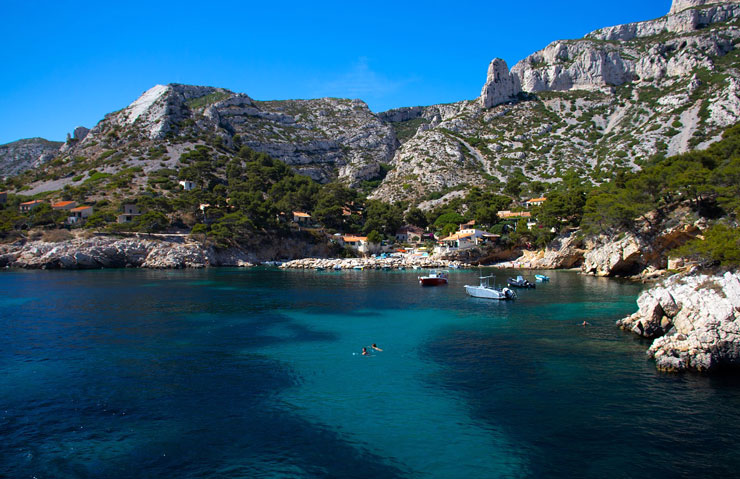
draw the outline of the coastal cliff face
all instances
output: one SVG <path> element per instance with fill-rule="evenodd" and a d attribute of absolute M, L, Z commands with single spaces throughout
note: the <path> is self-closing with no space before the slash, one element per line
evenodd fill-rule
<path fill-rule="evenodd" d="M 638 299 L 638 312 L 617 322 L 618 327 L 647 338 L 655 339 L 647 353 L 655 362 L 658 369 L 668 371 L 696 370 L 707 371 L 727 366 L 740 367 L 740 274 L 728 272 L 722 275 L 673 276 L 660 285 L 642 293 Z"/>

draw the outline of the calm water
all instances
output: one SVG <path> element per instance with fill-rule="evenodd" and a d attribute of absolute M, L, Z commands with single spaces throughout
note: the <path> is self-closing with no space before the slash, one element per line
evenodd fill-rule
<path fill-rule="evenodd" d="M 740 468 L 740 380 L 733 376 L 667 375 L 658 373 L 644 355 L 648 344 L 618 330 L 613 321 L 634 311 L 639 285 L 556 272 L 549 283 L 521 293 L 516 302 L 494 302 L 465 297 L 462 285 L 477 283 L 478 271 L 453 271 L 448 287 L 422 288 L 414 281 L 418 272 L 289 272 L 265 269 L 198 271 L 107 270 L 80 272 L 0 272 L 0 477 L 25 478 L 310 478 L 685 477 L 736 477 Z M 375 341 L 384 350 L 366 358 L 358 352 Z"/>

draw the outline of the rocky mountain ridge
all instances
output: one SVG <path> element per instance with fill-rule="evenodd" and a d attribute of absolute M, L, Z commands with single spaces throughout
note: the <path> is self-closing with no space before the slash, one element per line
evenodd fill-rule
<path fill-rule="evenodd" d="M 247 95 L 220 88 L 172 84 L 154 86 L 126 108 L 108 115 L 85 136 L 66 143 L 53 159 L 70 167 L 60 173 L 37 177 L 29 186 L 32 193 L 82 185 L 86 169 L 111 174 L 129 168 L 142 168 L 144 176 L 160 168 L 178 168 L 180 155 L 202 144 L 225 147 L 224 154 L 233 154 L 242 144 L 286 162 L 300 172 L 322 182 L 338 179 L 356 187 L 366 180 L 383 180 L 370 197 L 390 201 L 405 200 L 415 204 L 469 189 L 471 185 L 500 188 L 513 177 L 522 182 L 524 195 L 537 193 L 527 189 L 535 182 L 554 183 L 572 172 L 598 183 L 610 179 L 618 169 L 636 169 L 655 154 L 671 155 L 710 145 L 724 128 L 740 119 L 740 2 L 675 1 L 669 15 L 654 20 L 600 29 L 578 40 L 557 41 L 517 63 L 511 70 L 500 58 L 491 61 L 480 98 L 451 104 L 403 108 L 374 115 L 363 101 L 328 98 L 312 100 L 257 101 Z M 140 187 L 146 184 L 146 177 L 131 184 Z"/>
<path fill-rule="evenodd" d="M 12 176 L 28 169 L 38 167 L 51 160 L 59 151 L 63 143 L 46 140 L 42 138 L 31 138 L 0 145 L 0 175 L 7 176 Z"/>
<path fill-rule="evenodd" d="M 677 2 L 670 14 L 659 19 L 597 30 L 578 40 L 557 41 L 517 63 L 509 72 L 505 61 L 495 58 L 489 66 L 487 78 L 478 101 L 396 111 L 386 117 L 393 122 L 419 125 L 418 139 L 404 142 L 391 163 L 395 168 L 373 196 L 387 200 L 424 200 L 430 193 L 468 188 L 470 184 L 494 186 L 519 171 L 530 181 L 554 182 L 571 170 L 600 183 L 620 168 L 635 169 L 655 154 L 671 155 L 706 146 L 719 139 L 720 131 L 740 119 L 740 56 L 736 47 L 740 40 L 740 4 L 733 2 Z M 449 175 L 446 183 L 422 173 L 433 170 L 428 158 L 441 158 L 440 164 L 455 170 L 461 155 L 449 153 L 456 141 L 467 160 L 469 175 Z M 442 132 L 442 136 L 425 133 L 430 129 Z"/>

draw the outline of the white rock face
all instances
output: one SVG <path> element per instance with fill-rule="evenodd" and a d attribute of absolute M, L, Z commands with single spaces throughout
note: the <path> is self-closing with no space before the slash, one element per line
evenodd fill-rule
<path fill-rule="evenodd" d="M 514 100 L 521 91 L 521 87 L 518 77 L 510 74 L 509 69 L 504 59 L 496 58 L 489 65 L 486 82 L 481 93 L 480 100 L 482 108 L 489 108 L 510 101 Z"/>
<path fill-rule="evenodd" d="M 722 3 L 740 3 L 740 0 L 673 0 L 673 2 L 669 14 L 675 14 L 687 9 L 698 6 L 701 6 L 709 4 Z"/>
<path fill-rule="evenodd" d="M 700 275 L 687 277 L 673 276 L 663 284 L 642 293 L 638 299 L 639 312 L 617 322 L 618 326 L 648 338 L 657 338 L 649 348 L 648 355 L 654 359 L 659 370 L 678 371 L 688 369 L 707 371 L 723 366 L 740 366 L 740 274 L 728 272 L 717 276 Z"/>

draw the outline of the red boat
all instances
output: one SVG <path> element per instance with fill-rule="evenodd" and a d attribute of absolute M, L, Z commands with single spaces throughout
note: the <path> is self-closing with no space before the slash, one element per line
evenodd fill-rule
<path fill-rule="evenodd" d="M 448 284 L 448 272 L 444 271 L 432 271 L 426 276 L 418 276 L 419 281 L 422 286 L 433 286 L 444 285 Z"/>

